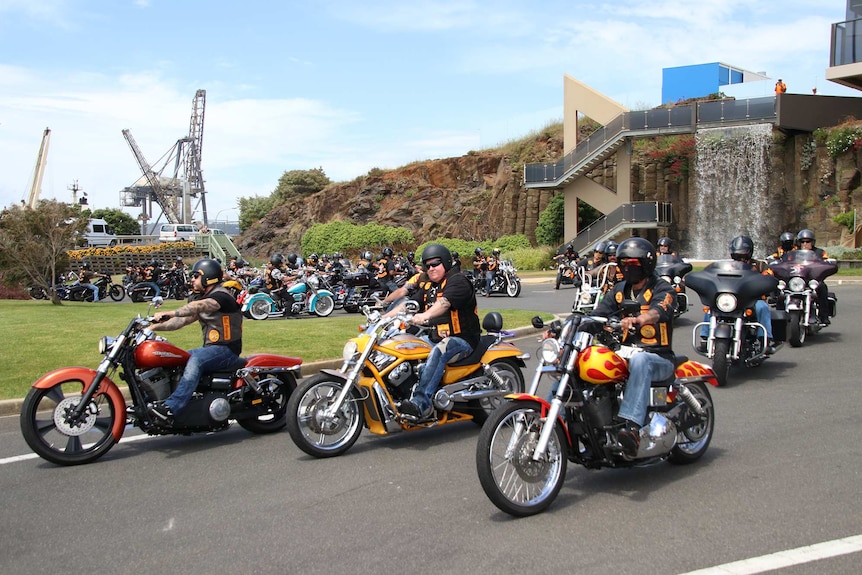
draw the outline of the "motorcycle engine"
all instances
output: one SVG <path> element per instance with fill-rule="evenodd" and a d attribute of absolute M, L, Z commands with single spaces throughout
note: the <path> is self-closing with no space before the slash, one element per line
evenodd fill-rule
<path fill-rule="evenodd" d="M 614 386 L 602 385 L 604 386 L 595 386 L 586 394 L 586 400 L 584 406 L 585 410 L 589 415 L 590 420 L 596 428 L 600 428 L 608 426 L 613 423 L 613 415 L 615 411 L 613 394 L 614 390 Z"/>
<path fill-rule="evenodd" d="M 170 396 L 172 390 L 175 377 L 175 370 L 167 370 L 163 368 L 155 368 L 138 374 L 137 378 L 149 401 L 156 401 L 163 400 Z"/>
<path fill-rule="evenodd" d="M 387 385 L 394 395 L 402 399 L 410 397 L 413 385 L 418 381 L 418 377 L 413 368 L 412 364 L 408 362 L 402 362 L 393 368 L 386 377 Z"/>

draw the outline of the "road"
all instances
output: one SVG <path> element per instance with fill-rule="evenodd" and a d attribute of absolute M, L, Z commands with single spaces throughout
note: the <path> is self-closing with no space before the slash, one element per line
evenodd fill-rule
<path fill-rule="evenodd" d="M 717 413 L 714 442 L 702 460 L 686 468 L 662 464 L 640 469 L 588 471 L 570 464 L 566 484 L 554 505 L 542 515 L 517 521 L 498 511 L 485 497 L 475 472 L 476 425 L 468 423 L 386 437 L 363 435 L 348 454 L 331 460 L 313 460 L 295 447 L 286 433 L 254 437 L 237 426 L 218 434 L 125 441 L 93 465 L 59 468 L 32 456 L 21 438 L 16 417 L 0 418 L 0 491 L 2 498 L 0 569 L 3 573 L 275 573 L 330 574 L 379 572 L 418 573 L 495 573 L 566 572 L 607 574 L 681 573 L 862 534 L 862 462 L 858 344 L 862 339 L 862 287 L 838 285 L 839 315 L 831 327 L 796 350 L 786 346 L 760 368 L 732 371 L 733 386 L 712 390 Z M 525 286 L 521 298 L 481 298 L 480 307 L 514 306 L 566 313 L 571 306 L 572 288 L 555 291 L 545 284 Z M 859 573 L 859 551 L 781 569 L 783 575 Z M 691 355 L 690 333 L 700 311 L 691 310 L 676 324 L 676 350 Z M 526 351 L 536 351 L 534 337 L 519 342 Z"/>

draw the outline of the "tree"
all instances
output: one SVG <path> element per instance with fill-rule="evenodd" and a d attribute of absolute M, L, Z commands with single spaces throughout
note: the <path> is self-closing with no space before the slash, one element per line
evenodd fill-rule
<path fill-rule="evenodd" d="M 70 263 L 66 252 L 74 248 L 76 237 L 86 231 L 88 220 L 82 217 L 77 207 L 51 200 L 44 200 L 34 209 L 14 206 L 0 213 L 0 264 L 6 273 L 5 282 L 15 284 L 29 283 L 50 290 L 52 302 L 57 305 L 61 303 L 54 289 L 54 279 L 58 277 L 57 269 L 65 269 Z"/>
<path fill-rule="evenodd" d="M 273 193 L 279 202 L 288 202 L 296 196 L 305 197 L 321 190 L 332 182 L 326 175 L 322 167 L 314 169 L 306 170 L 293 170 L 284 172 L 280 179 L 276 188 Z"/>
<path fill-rule="evenodd" d="M 544 211 L 540 215 L 535 232 L 537 242 L 541 245 L 555 245 L 560 244 L 564 234 L 564 198 L 563 193 L 558 193 L 552 197 Z"/>
<path fill-rule="evenodd" d="M 240 232 L 245 231 L 250 228 L 252 224 L 260 220 L 268 214 L 274 208 L 274 200 L 272 196 L 266 197 L 255 196 L 248 198 L 240 197 L 238 200 Z"/>
<path fill-rule="evenodd" d="M 92 212 L 92 218 L 99 218 L 103 219 L 114 229 L 114 233 L 118 235 L 139 235 L 141 231 L 140 223 L 134 218 L 125 212 L 119 209 L 98 209 Z"/>

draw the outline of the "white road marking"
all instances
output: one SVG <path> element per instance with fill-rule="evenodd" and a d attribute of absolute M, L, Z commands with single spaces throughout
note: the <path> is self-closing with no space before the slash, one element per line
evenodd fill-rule
<path fill-rule="evenodd" d="M 738 561 L 685 573 L 679 575 L 750 575 L 843 555 L 862 551 L 862 534 L 845 538 L 778 552 L 771 554 Z"/>
<path fill-rule="evenodd" d="M 0 459 L 0 465 L 3 465 L 33 459 L 39 457 L 36 453 L 31 453 L 29 454 L 19 455 Z M 152 436 L 147 435 L 138 435 L 134 436 L 126 437 L 121 438 L 120 443 L 126 443 L 151 438 Z"/>

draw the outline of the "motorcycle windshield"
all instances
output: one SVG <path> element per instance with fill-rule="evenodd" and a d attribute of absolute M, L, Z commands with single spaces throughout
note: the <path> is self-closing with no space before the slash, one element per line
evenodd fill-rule
<path fill-rule="evenodd" d="M 692 264 L 685 262 L 680 258 L 671 254 L 662 254 L 657 257 L 656 264 L 656 272 L 660 275 L 673 277 L 678 275 L 683 276 L 692 271 Z"/>
<path fill-rule="evenodd" d="M 794 250 L 786 254 L 785 259 L 771 265 L 770 268 L 777 278 L 788 280 L 792 277 L 802 277 L 807 281 L 813 279 L 821 282 L 838 271 L 837 264 L 824 260 L 815 252 L 811 250 Z"/>
<path fill-rule="evenodd" d="M 736 295 L 741 309 L 752 306 L 756 300 L 776 289 L 778 281 L 775 277 L 762 274 L 748 264 L 732 260 L 721 260 L 708 265 L 703 271 L 690 273 L 686 277 L 686 285 L 699 295 L 703 304 L 713 308 L 716 295 L 720 293 L 731 293 Z"/>

